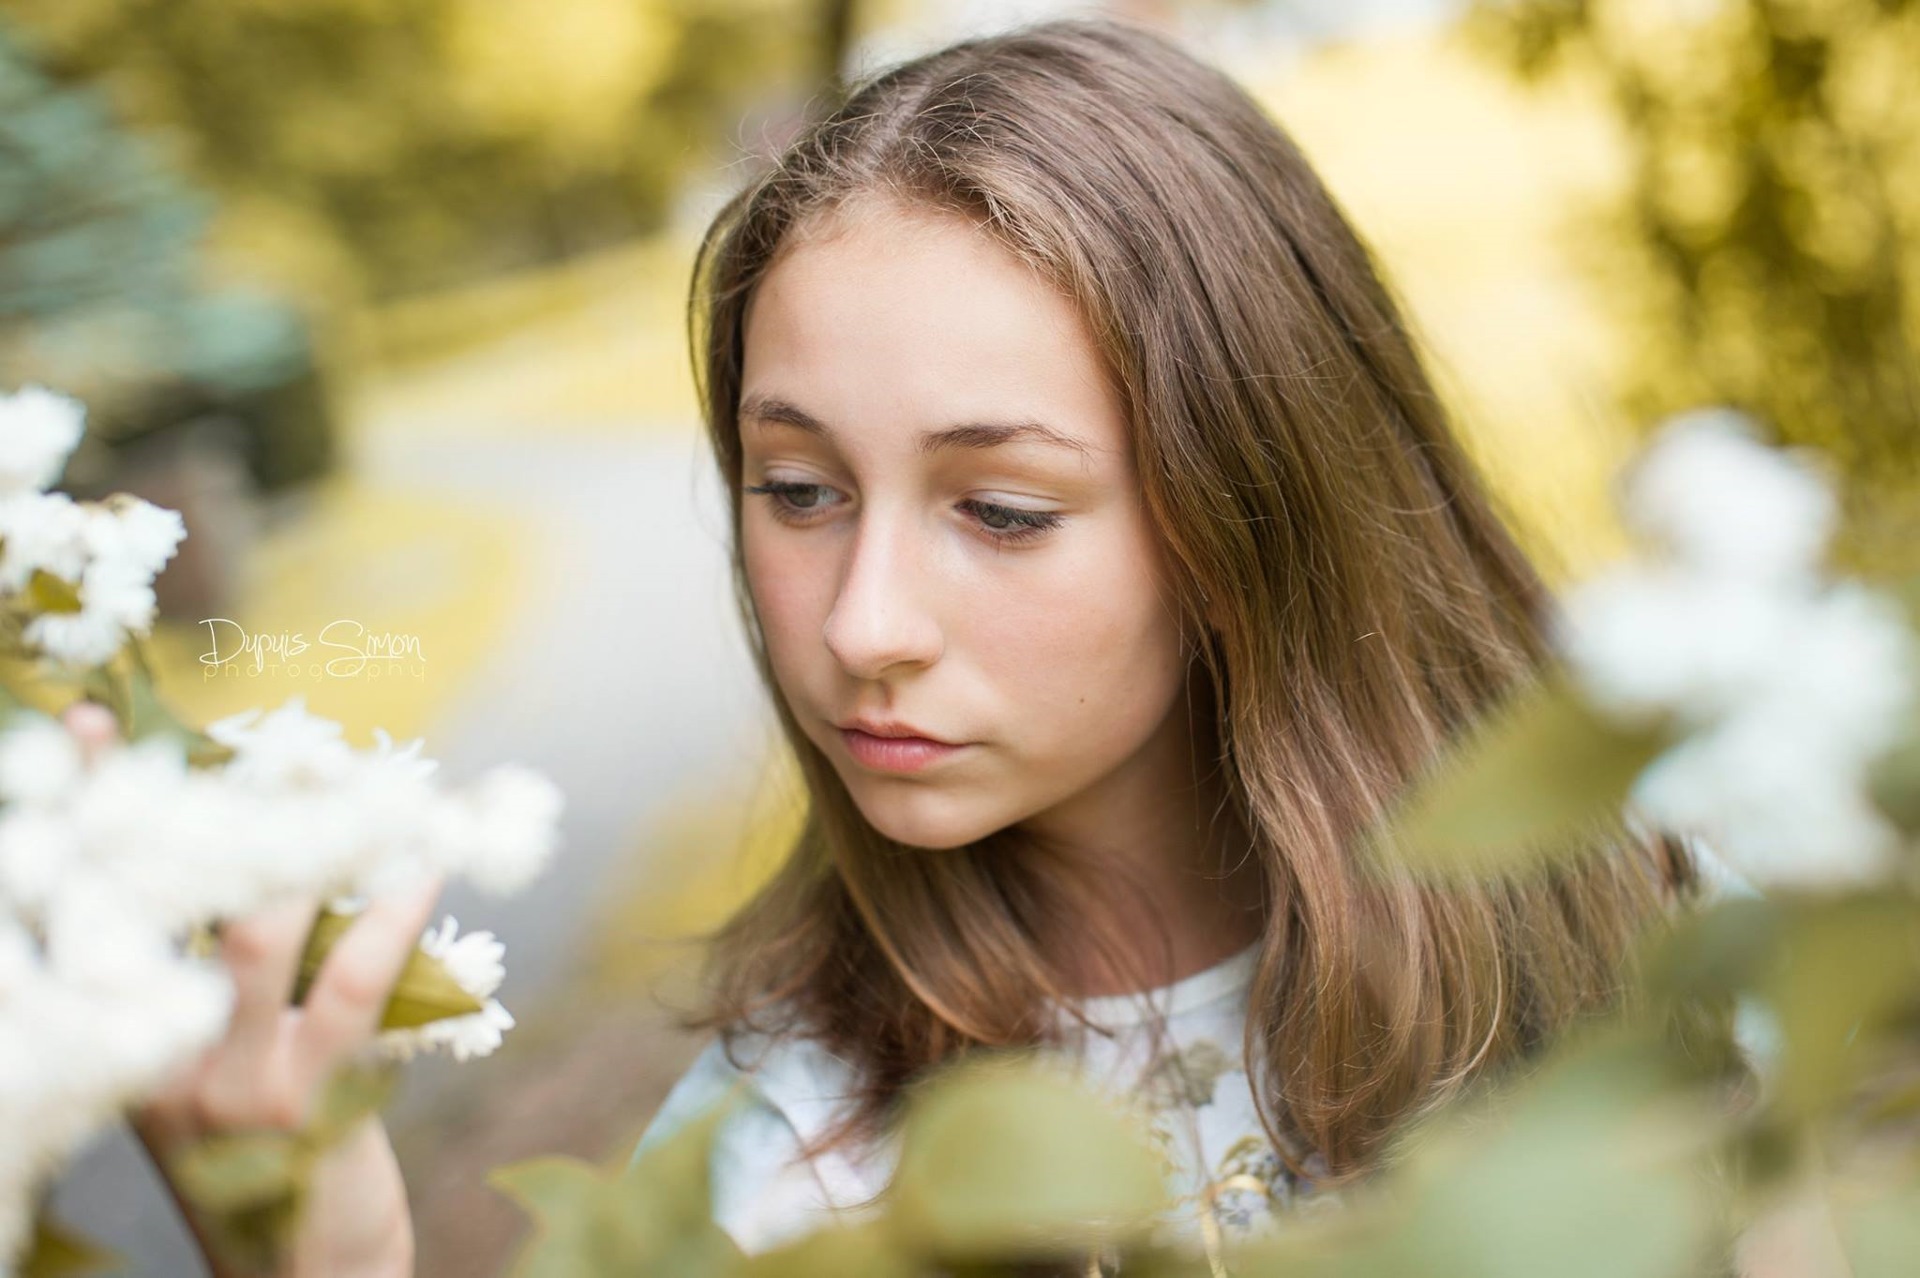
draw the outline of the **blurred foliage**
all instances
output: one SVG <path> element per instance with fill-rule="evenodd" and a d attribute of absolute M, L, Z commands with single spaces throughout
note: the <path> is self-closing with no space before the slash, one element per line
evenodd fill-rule
<path fill-rule="evenodd" d="M 307 1126 L 297 1131 L 266 1130 L 238 1131 L 204 1138 L 183 1150 L 173 1161 L 168 1173 L 196 1214 L 209 1243 L 228 1271 L 267 1272 L 281 1259 L 304 1211 L 315 1162 L 388 1102 L 399 1078 L 398 1067 L 391 1063 L 344 1066 L 322 1088 Z"/>
<path fill-rule="evenodd" d="M 1145 1239 L 1145 1225 L 1166 1200 L 1161 1157 L 1144 1130 L 1067 1075 L 1034 1061 L 990 1056 L 951 1068 L 909 1101 L 900 1158 L 888 1190 L 888 1231 L 899 1254 L 953 1263 L 987 1263 L 1006 1256 L 1040 1257 L 1059 1256 Z"/>
<path fill-rule="evenodd" d="M 126 1257 L 97 1245 L 53 1220 L 43 1211 L 36 1216 L 35 1231 L 19 1270 L 21 1278 L 73 1278 L 78 1275 L 126 1269 Z"/>
<path fill-rule="evenodd" d="M 1601 220 L 1583 249 L 1633 343 L 1628 381 L 1619 391 L 1629 419 L 1652 422 L 1680 409 L 1711 403 L 1735 405 L 1776 426 L 1781 443 L 1815 445 L 1844 472 L 1852 505 L 1841 556 L 1863 567 L 1920 567 L 1920 524 L 1913 495 L 1920 480 L 1920 99 L 1920 5 L 1898 0 L 1477 0 L 1466 29 L 1524 80 L 1558 76 L 1596 80 L 1624 128 L 1631 172 L 1627 196 Z"/>
<path fill-rule="evenodd" d="M 224 196 L 294 209 L 346 245 L 374 295 L 388 296 L 480 276 L 506 266 L 558 259 L 665 223 L 684 178 L 710 164 L 739 114 L 785 84 L 799 98 L 816 89 L 821 39 L 848 39 L 818 4 L 787 0 L 327 0 L 16 0 L 10 7 L 40 60 L 63 82 L 100 82 L 131 121 L 167 133 L 192 169 Z"/>
<path fill-rule="evenodd" d="M 242 442 L 257 477 L 267 486 L 317 473 L 329 459 L 327 414 L 319 398 L 305 320 L 291 304 L 258 290 L 215 285 L 207 276 L 204 244 L 215 212 L 211 198 L 184 178 L 161 150 L 122 126 L 97 90 L 56 80 L 37 66 L 0 21 L 0 367 L 8 384 L 36 381 L 63 387 L 90 403 L 89 437 L 68 471 L 70 482 L 104 470 L 106 449 L 150 429 L 217 412 L 256 427 Z M 271 441 L 257 426 L 268 418 L 276 423 Z"/>
<path fill-rule="evenodd" d="M 541 1159 L 500 1170 L 494 1178 L 534 1213 L 542 1228 L 515 1272 L 523 1274 L 671 1274 L 678 1278 L 840 1278 L 845 1274 L 1003 1276 L 1124 1274 L 1131 1278 L 1454 1275 L 1464 1278 L 1719 1274 L 1728 1272 L 1730 1179 L 1721 1167 L 1719 1106 L 1698 1068 L 1650 1020 L 1602 1026 L 1569 1038 L 1550 1062 L 1503 1091 L 1476 1091 L 1404 1135 L 1389 1176 L 1354 1191 L 1339 1211 L 1302 1214 L 1271 1235 L 1224 1241 L 1187 1218 L 1133 1117 L 1034 1058 L 998 1054 L 944 1068 L 923 1082 L 907 1100 L 894 1179 L 871 1209 L 749 1257 L 741 1257 L 712 1223 L 708 1156 L 723 1106 L 673 1133 L 621 1175 L 600 1173 L 570 1160 Z"/>
<path fill-rule="evenodd" d="M 713 1219 L 706 1168 L 714 1133 L 733 1103 L 725 1099 L 650 1152 L 638 1175 L 617 1168 L 602 1170 L 574 1158 L 543 1157 L 495 1169 L 487 1179 L 532 1214 L 538 1225 L 537 1235 L 514 1271 L 523 1278 L 568 1278 L 573 1275 L 603 1273 L 709 1274 L 723 1272 L 741 1259 L 739 1250 Z"/>
<path fill-rule="evenodd" d="M 1391 842 L 1364 845 L 1363 852 L 1378 864 L 1487 873 L 1518 872 L 1547 861 L 1599 829 L 1624 803 L 1635 780 L 1680 734 L 1665 722 L 1629 729 L 1596 712 L 1566 679 L 1555 677 L 1522 688 L 1482 721 L 1435 767 L 1433 777 L 1410 793 L 1396 822 L 1385 830 Z"/>

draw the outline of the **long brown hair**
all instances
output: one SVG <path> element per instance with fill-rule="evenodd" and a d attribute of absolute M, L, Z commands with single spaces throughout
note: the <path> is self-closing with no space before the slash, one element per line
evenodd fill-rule
<path fill-rule="evenodd" d="M 1621 830 L 1596 854 L 1530 879 L 1445 887 L 1373 877 L 1356 862 L 1356 838 L 1463 725 L 1541 669 L 1547 595 L 1455 438 L 1403 320 L 1363 245 L 1290 138 L 1230 79 L 1149 30 L 1114 21 L 1072 18 L 956 43 L 869 78 L 722 209 L 697 256 L 688 318 L 705 420 L 733 511 L 735 585 L 753 650 L 809 794 L 805 823 L 782 868 L 713 938 L 706 1026 L 814 1035 L 858 1072 L 857 1103 L 825 1145 L 881 1132 L 916 1076 L 966 1050 L 1045 1042 L 1060 982 L 1039 940 L 1080 918 L 1064 880 L 1009 831 L 948 851 L 904 848 L 873 830 L 778 693 L 739 552 L 742 457 L 737 428 L 746 305 L 773 262 L 826 214 L 857 199 L 969 217 L 1077 302 L 1124 393 L 1142 495 L 1177 568 L 1177 606 L 1196 637 L 1194 667 L 1225 787 L 1252 839 L 1271 902 L 1248 1010 L 1247 1046 L 1263 1123 L 1284 1159 L 1317 1150 L 1334 1185 L 1368 1172 L 1398 1124 L 1491 1067 L 1523 1058 L 1570 1021 L 1616 1002 L 1634 934 L 1699 881 L 1683 846 Z"/>

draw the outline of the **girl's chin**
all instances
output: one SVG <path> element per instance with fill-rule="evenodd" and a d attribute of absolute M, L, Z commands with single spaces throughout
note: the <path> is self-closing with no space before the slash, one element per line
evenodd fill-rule
<path fill-rule="evenodd" d="M 882 835 L 900 844 L 930 850 L 951 850 L 979 840 L 1009 824 L 1011 819 L 999 814 L 912 811 L 916 805 L 879 800 L 859 803 L 868 822 Z M 858 803 L 862 797 L 857 787 L 853 792 Z"/>

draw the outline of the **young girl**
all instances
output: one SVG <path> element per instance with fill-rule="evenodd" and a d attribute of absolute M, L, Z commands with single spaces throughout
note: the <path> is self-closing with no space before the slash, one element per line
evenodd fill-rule
<path fill-rule="evenodd" d="M 782 871 L 717 937 L 708 1025 L 722 1033 L 673 1091 L 639 1146 L 642 1152 L 744 1080 L 751 1100 L 719 1129 L 713 1164 L 716 1218 L 746 1249 L 760 1250 L 862 1204 L 886 1185 L 894 1153 L 887 1128 L 909 1079 L 973 1046 L 1047 1044 L 1150 1108 L 1170 1165 L 1217 1228 L 1246 1228 L 1364 1174 L 1397 1124 L 1477 1073 L 1521 1057 L 1578 1014 L 1612 1002 L 1627 939 L 1697 880 L 1685 849 L 1629 836 L 1547 881 L 1444 891 L 1364 880 L 1353 839 L 1455 730 L 1541 659 L 1544 590 L 1501 524 L 1458 444 L 1368 254 L 1290 140 L 1230 80 L 1141 28 L 1075 19 L 956 44 L 872 79 L 722 210 L 698 257 L 692 311 L 706 423 L 733 505 L 738 591 L 759 664 L 810 795 L 807 823 Z"/>
<path fill-rule="evenodd" d="M 719 1130 L 712 1158 L 716 1217 L 747 1250 L 761 1250 L 860 1205 L 887 1183 L 898 1104 L 909 1081 L 973 1048 L 1040 1044 L 1150 1108 L 1172 1170 L 1219 1229 L 1247 1229 L 1366 1175 L 1403 1121 L 1619 998 L 1627 942 L 1700 882 L 1684 846 L 1620 829 L 1591 855 L 1536 881 L 1449 888 L 1372 880 L 1355 861 L 1355 839 L 1457 730 L 1538 668 L 1548 597 L 1467 461 L 1368 253 L 1290 139 L 1230 80 L 1144 28 L 1074 19 L 958 43 L 871 79 L 721 212 L 698 257 L 692 307 L 705 420 L 732 505 L 737 588 L 757 661 L 809 792 L 806 824 L 783 868 L 717 937 L 708 1025 L 723 1032 L 675 1088 L 641 1142 L 644 1151 L 741 1079 L 751 1098 Z M 329 1161 L 302 1239 L 326 1272 L 405 1272 L 410 1241 L 392 1156 L 377 1131 Z M 298 946 L 298 926 L 235 932 L 246 987 L 272 991 Z M 313 1078 L 230 1069 L 221 1122 L 281 1106 Z M 371 921 L 354 991 L 400 954 L 424 902 Z M 205 1095 L 186 1085 L 157 1108 L 185 1133 L 212 1125 Z M 234 1035 L 258 1054 L 277 1004 L 243 1000 Z M 294 1058 L 337 1059 L 356 1027 Z"/>

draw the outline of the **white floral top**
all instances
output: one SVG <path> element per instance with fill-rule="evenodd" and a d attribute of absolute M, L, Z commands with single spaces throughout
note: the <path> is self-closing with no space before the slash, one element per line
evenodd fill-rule
<path fill-rule="evenodd" d="M 1076 1027 L 1065 1050 L 1089 1083 L 1143 1106 L 1183 1209 L 1170 1226 L 1194 1238 L 1243 1236 L 1270 1227 L 1275 1211 L 1338 1199 L 1297 1178 L 1273 1151 L 1256 1116 L 1241 1050 L 1246 995 L 1258 954 L 1255 946 L 1219 964 L 1143 995 L 1093 998 L 1079 1004 L 1089 1021 L 1109 1032 L 1092 1033 Z M 736 1070 L 717 1041 L 709 1045 L 670 1092 L 640 1140 L 635 1157 L 719 1099 L 738 1081 L 747 1084 L 747 1100 L 718 1129 L 710 1163 L 715 1218 L 746 1252 L 762 1251 L 828 1222 L 860 1213 L 857 1205 L 882 1190 L 898 1157 L 896 1147 L 830 1152 L 808 1163 L 799 1159 L 800 1146 L 835 1118 L 851 1078 L 850 1067 L 810 1039 L 742 1038 L 736 1053 L 748 1069 Z M 1198 1215 L 1208 1203 L 1219 1230 L 1208 1229 Z M 1165 1026 L 1156 1048 L 1155 1021 Z M 1309 1173 L 1324 1165 L 1305 1159 Z"/>
<path fill-rule="evenodd" d="M 1325 1166 L 1318 1156 L 1297 1160 L 1310 1174 L 1303 1182 L 1275 1155 L 1256 1116 L 1241 1050 L 1246 996 L 1258 955 L 1252 946 L 1220 964 L 1144 995 L 1094 998 L 1080 1002 L 1086 1018 L 1111 1033 L 1076 1032 L 1067 1041 L 1083 1075 L 1112 1094 L 1143 1104 L 1166 1156 L 1170 1185 L 1185 1196 L 1174 1225 L 1200 1241 L 1217 1232 L 1204 1226 L 1203 1204 L 1209 1204 L 1220 1237 L 1237 1237 L 1271 1228 L 1280 1210 L 1314 1210 L 1339 1202 L 1339 1195 L 1312 1183 Z M 709 1045 L 672 1089 L 639 1142 L 635 1157 L 724 1096 L 736 1083 L 745 1083 L 748 1101 L 722 1122 L 710 1163 L 715 1218 L 746 1252 L 759 1252 L 857 1209 L 886 1185 L 898 1150 L 832 1151 L 808 1163 L 798 1158 L 801 1141 L 822 1132 L 849 1091 L 851 1069 L 815 1042 L 744 1037 L 738 1048 L 745 1072 L 732 1066 L 717 1041 Z M 1760 1006 L 1742 998 L 1735 1028 L 1740 1047 L 1765 1078 L 1777 1067 L 1781 1037 Z M 1704 874 L 1707 899 L 1761 894 L 1701 840 L 1689 839 Z M 1166 1026 L 1157 1051 L 1152 1030 L 1157 1021 Z"/>

